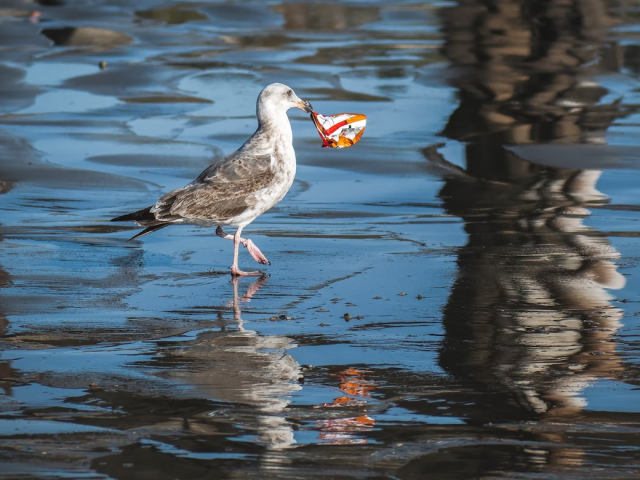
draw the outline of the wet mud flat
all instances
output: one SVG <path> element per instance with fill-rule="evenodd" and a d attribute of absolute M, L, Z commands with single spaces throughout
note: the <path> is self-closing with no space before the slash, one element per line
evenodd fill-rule
<path fill-rule="evenodd" d="M 637 478 L 640 473 L 640 317 L 639 84 L 638 2 L 416 2 L 317 3 L 206 2 L 10 1 L 0 9 L 0 478 L 174 479 L 211 478 Z M 244 230 L 273 263 L 261 278 L 230 279 L 231 245 L 209 229 L 173 227 L 128 244 L 134 226 L 109 222 L 110 218 L 153 203 L 163 192 L 185 185 L 213 160 L 233 151 L 255 130 L 255 98 L 263 85 L 284 81 L 321 113 L 362 112 L 370 119 L 363 139 L 353 149 L 324 150 L 310 120 L 302 112 L 290 111 L 298 163 L 297 181 L 283 202 Z M 252 259 L 241 251 L 241 269 L 252 269 Z"/>

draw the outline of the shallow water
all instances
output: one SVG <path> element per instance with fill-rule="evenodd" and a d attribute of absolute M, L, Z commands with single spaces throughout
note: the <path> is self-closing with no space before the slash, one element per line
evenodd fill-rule
<path fill-rule="evenodd" d="M 48 0 L 0 3 L 0 478 L 164 479 L 219 478 L 637 478 L 640 474 L 640 203 L 638 199 L 640 126 L 640 2 L 480 2 L 196 2 Z M 321 113 L 362 112 L 370 119 L 360 144 L 346 150 L 324 150 L 311 122 L 301 111 L 290 111 L 298 161 L 297 181 L 285 200 L 245 230 L 272 262 L 261 278 L 230 279 L 231 246 L 208 229 L 175 226 L 128 244 L 135 227 L 108 219 L 153 203 L 163 192 L 185 185 L 213 160 L 233 151 L 255 130 L 255 97 L 265 84 L 284 81 Z M 241 269 L 253 268 L 251 257 L 241 251 Z"/>

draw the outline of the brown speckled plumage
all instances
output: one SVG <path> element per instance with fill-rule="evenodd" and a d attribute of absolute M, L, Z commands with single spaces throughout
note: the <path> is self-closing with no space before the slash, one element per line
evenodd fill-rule
<path fill-rule="evenodd" d="M 196 180 L 184 188 L 172 191 L 160 198 L 156 204 L 150 211 L 154 213 L 156 221 L 171 222 L 182 219 L 188 220 L 227 221 L 241 214 L 255 204 L 254 193 L 266 187 L 273 181 L 274 175 L 270 167 L 271 161 L 271 155 L 250 156 L 238 151 L 207 168 Z M 148 226 L 143 223 L 139 222 L 143 226 Z"/>

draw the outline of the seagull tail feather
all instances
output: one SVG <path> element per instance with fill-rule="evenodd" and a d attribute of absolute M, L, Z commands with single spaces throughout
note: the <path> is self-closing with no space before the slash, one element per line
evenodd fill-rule
<path fill-rule="evenodd" d="M 155 225 L 145 228 L 144 230 L 127 240 L 127 242 L 131 242 L 133 240 L 143 236 L 147 235 L 163 228 L 170 225 L 170 223 L 161 223 L 156 225 Z"/>
<path fill-rule="evenodd" d="M 150 234 L 169 225 L 170 223 L 157 220 L 153 212 L 151 212 L 152 206 L 146 208 L 111 219 L 112 222 L 121 221 L 134 221 L 137 225 L 147 227 L 142 231 L 126 241 L 129 242 L 140 237 Z"/>
<path fill-rule="evenodd" d="M 146 208 L 111 219 L 110 221 L 114 222 L 119 221 L 126 221 L 130 220 L 135 221 L 156 220 L 154 215 L 151 211 L 152 206 Z"/>

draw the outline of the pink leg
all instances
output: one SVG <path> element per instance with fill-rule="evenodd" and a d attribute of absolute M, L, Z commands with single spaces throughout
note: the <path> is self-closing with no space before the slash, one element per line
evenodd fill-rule
<path fill-rule="evenodd" d="M 233 263 L 230 268 L 232 275 L 243 276 L 259 276 L 263 274 L 259 271 L 247 272 L 241 271 L 238 266 L 239 252 L 239 246 L 241 242 L 246 248 L 247 247 L 253 258 L 262 263 L 256 256 L 258 254 L 268 263 L 266 259 L 250 240 L 244 239 L 240 236 L 243 227 L 238 227 L 234 236 L 226 235 L 223 231 L 221 227 L 217 227 L 216 234 L 220 237 L 233 240 L 234 244 L 234 254 Z M 251 252 L 253 247 L 253 253 Z"/>
<path fill-rule="evenodd" d="M 271 265 L 267 258 L 262 253 L 256 245 L 249 239 L 244 238 L 240 237 L 239 240 L 242 245 L 246 248 L 254 260 L 260 264 Z M 216 234 L 222 238 L 233 240 L 235 237 L 231 235 L 225 234 L 221 227 L 217 227 Z"/>
<path fill-rule="evenodd" d="M 240 241 L 243 245 L 243 246 L 247 248 L 250 254 L 258 263 L 263 264 L 270 265 L 270 263 L 266 257 L 262 253 L 254 243 L 249 239 L 245 239 L 241 238 Z"/>

